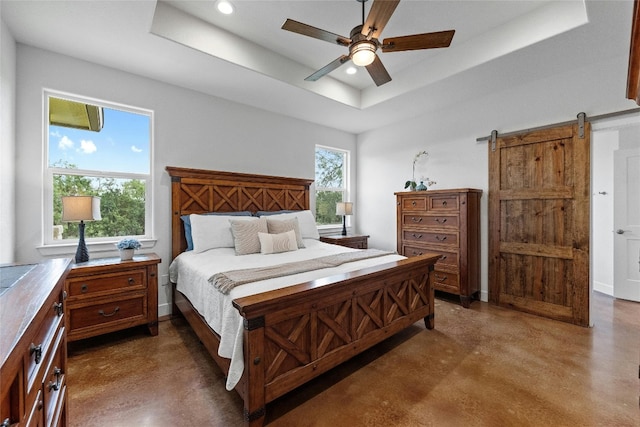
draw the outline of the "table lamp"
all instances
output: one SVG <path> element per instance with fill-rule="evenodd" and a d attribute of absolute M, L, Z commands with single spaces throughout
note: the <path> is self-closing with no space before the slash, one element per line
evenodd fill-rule
<path fill-rule="evenodd" d="M 353 202 L 337 202 L 336 205 L 336 215 L 340 215 L 343 216 L 343 224 L 342 235 L 345 236 L 347 235 L 346 224 L 346 215 L 352 215 L 353 206 Z"/>
<path fill-rule="evenodd" d="M 79 222 L 79 239 L 78 246 L 75 257 L 75 263 L 85 262 L 89 260 L 89 255 L 84 236 L 85 226 L 84 221 L 88 221 L 101 220 L 100 207 L 100 198 L 93 196 L 63 196 L 62 201 L 63 207 L 62 222 Z"/>

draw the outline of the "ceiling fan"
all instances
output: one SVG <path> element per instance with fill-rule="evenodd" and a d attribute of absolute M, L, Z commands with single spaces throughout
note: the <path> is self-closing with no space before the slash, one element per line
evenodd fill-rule
<path fill-rule="evenodd" d="M 362 3 L 362 24 L 355 27 L 351 30 L 350 37 L 341 36 L 288 18 L 281 28 L 285 30 L 344 46 L 349 48 L 349 55 L 343 55 L 305 78 L 306 81 L 315 81 L 339 67 L 351 59 L 355 65 L 365 66 L 376 85 L 380 86 L 392 80 L 390 76 L 376 53 L 379 47 L 383 53 L 448 47 L 452 40 L 455 30 L 435 32 L 387 38 L 380 42 L 379 37 L 392 15 L 400 0 L 374 0 L 365 22 L 365 0 L 355 0 Z"/>

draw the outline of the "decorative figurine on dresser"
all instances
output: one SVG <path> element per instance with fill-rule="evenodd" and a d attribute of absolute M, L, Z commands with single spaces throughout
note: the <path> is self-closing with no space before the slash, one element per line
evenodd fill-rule
<path fill-rule="evenodd" d="M 408 257 L 418 256 L 428 252 L 441 254 L 440 260 L 435 264 L 434 276 L 434 285 L 436 290 L 458 295 L 463 307 L 469 308 L 472 297 L 478 293 L 480 288 L 480 200 L 482 189 L 460 189 L 397 192 L 397 252 Z"/>

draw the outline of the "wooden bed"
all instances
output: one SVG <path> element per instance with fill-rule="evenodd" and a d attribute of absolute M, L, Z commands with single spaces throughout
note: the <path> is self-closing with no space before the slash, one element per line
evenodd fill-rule
<path fill-rule="evenodd" d="M 434 327 L 434 290 L 429 274 L 438 258 L 436 253 L 384 264 L 234 300 L 234 305 L 244 319 L 244 374 L 235 388 L 244 401 L 244 417 L 246 426 L 261 426 L 264 422 L 266 404 L 367 349 L 421 319 L 429 330 Z M 209 212 L 301 210 L 309 209 L 309 187 L 313 180 L 168 167 L 172 182 L 172 260 L 187 248 L 180 215 Z M 173 286 L 174 313 L 180 311 L 225 374 L 229 371 L 229 360 L 218 356 L 219 337 L 195 310 L 189 300 Z"/>

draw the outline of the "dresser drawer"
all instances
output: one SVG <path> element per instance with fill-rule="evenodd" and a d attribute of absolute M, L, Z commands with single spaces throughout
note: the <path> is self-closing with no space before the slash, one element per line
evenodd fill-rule
<path fill-rule="evenodd" d="M 454 232 L 436 232 L 404 229 L 402 233 L 404 241 L 409 244 L 414 243 L 419 243 L 443 245 L 458 247 L 458 233 Z"/>
<path fill-rule="evenodd" d="M 425 211 L 427 207 L 427 196 L 417 196 L 415 197 L 410 197 L 402 198 L 401 203 L 402 210 L 407 211 L 411 211 L 415 210 L 420 211 Z"/>
<path fill-rule="evenodd" d="M 146 268 L 135 269 L 103 274 L 86 276 L 73 278 L 68 279 L 67 284 L 68 295 L 71 300 L 83 296 L 107 294 L 125 289 L 131 289 L 145 287 L 147 282 L 146 277 Z"/>
<path fill-rule="evenodd" d="M 441 195 L 435 195 L 429 196 L 428 201 L 428 207 L 429 211 L 459 211 L 459 196 L 456 194 L 443 194 Z"/>
<path fill-rule="evenodd" d="M 40 325 L 31 342 L 27 344 L 24 353 L 29 355 L 27 366 L 27 395 L 33 397 L 35 392 L 34 390 L 39 388 L 41 380 L 39 373 L 46 362 L 46 357 L 50 353 L 55 333 L 62 324 L 62 308 L 58 309 L 52 304 L 46 311 L 46 316 Z M 54 304 L 61 304 L 58 300 Z"/>
<path fill-rule="evenodd" d="M 416 214 L 406 213 L 402 215 L 402 225 L 408 227 L 414 226 L 417 227 L 427 227 L 432 228 L 436 227 L 443 228 L 458 228 L 459 224 L 458 215 L 436 215 Z"/>
<path fill-rule="evenodd" d="M 433 282 L 435 289 L 451 293 L 458 294 L 460 293 L 459 284 L 459 278 L 458 274 L 438 270 L 434 270 L 431 274 L 432 274 Z"/>
<path fill-rule="evenodd" d="M 89 303 L 68 304 L 69 324 L 70 325 L 68 334 L 70 339 L 84 329 L 100 326 L 106 332 L 108 324 L 118 325 L 122 323 L 138 323 L 147 319 L 147 305 L 146 294 L 141 292 L 137 292 L 132 294 L 120 295 L 119 298 L 113 298 L 102 300 L 93 300 Z"/>
<path fill-rule="evenodd" d="M 64 338 L 64 328 L 61 328 L 57 335 L 50 359 L 46 369 L 43 381 L 43 399 L 44 407 L 45 425 L 52 425 L 53 420 L 59 418 L 64 400 L 64 390 L 66 386 L 66 376 L 64 359 L 66 359 L 66 341 Z"/>
<path fill-rule="evenodd" d="M 458 254 L 454 252 L 443 251 L 438 249 L 415 246 L 405 245 L 403 248 L 403 254 L 408 257 L 419 256 L 428 253 L 436 253 L 441 255 L 440 259 L 436 262 L 435 267 L 436 268 L 440 267 L 445 269 L 457 271 L 458 267 Z"/>

